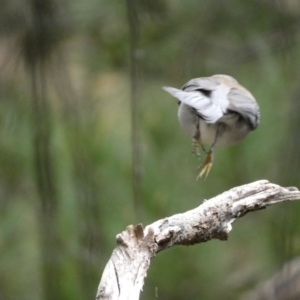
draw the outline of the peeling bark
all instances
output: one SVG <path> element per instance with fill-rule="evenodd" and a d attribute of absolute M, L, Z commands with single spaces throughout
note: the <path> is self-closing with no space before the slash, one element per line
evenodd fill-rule
<path fill-rule="evenodd" d="M 249 212 L 263 209 L 268 206 L 286 201 L 296 200 L 300 199 L 300 193 L 298 189 L 294 187 L 285 188 L 271 183 L 266 180 L 262 180 L 234 188 L 209 200 L 192 210 L 159 220 L 149 225 L 144 230 L 141 224 L 128 226 L 125 231 L 117 235 L 117 248 L 114 250 L 110 259 L 106 266 L 100 282 L 96 298 L 97 300 L 104 299 L 133 300 L 138 299 L 152 258 L 159 252 L 175 245 L 192 245 L 198 243 L 206 242 L 212 239 L 227 240 L 228 235 L 232 228 L 231 224 L 235 219 L 240 218 Z"/>

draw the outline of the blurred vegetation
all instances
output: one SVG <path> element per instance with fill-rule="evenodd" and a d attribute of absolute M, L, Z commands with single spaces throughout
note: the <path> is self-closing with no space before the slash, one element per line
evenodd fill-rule
<path fill-rule="evenodd" d="M 213 1 L 177 0 L 115 1 L 1 0 L 0 83 L 0 131 L 0 195 L 0 299 L 93 299 L 103 270 L 115 245 L 115 236 L 129 224 L 141 222 L 145 225 L 160 218 L 193 208 L 203 201 L 235 186 L 261 179 L 266 179 L 284 186 L 300 186 L 299 118 L 300 46 L 300 4 L 295 0 L 249 0 Z M 238 299 L 244 292 L 272 274 L 288 259 L 300 255 L 299 203 L 284 203 L 268 210 L 250 215 L 236 222 L 228 242 L 215 241 L 187 248 L 179 247 L 160 253 L 152 263 L 141 299 L 154 299 L 156 290 L 160 299 Z M 177 120 L 177 104 L 160 87 L 164 85 L 179 87 L 193 77 L 208 76 L 219 73 L 232 75 L 255 95 L 261 108 L 261 125 L 239 145 L 226 149 L 217 149 L 213 170 L 206 181 L 195 181 L 197 161 L 190 153 L 190 140 L 180 129 Z M 138 153 L 138 187 L 134 187 L 132 123 L 137 132 L 136 146 Z M 132 91 L 136 98 L 135 123 L 132 122 Z M 130 32 L 131 11 L 135 11 L 134 38 Z M 132 72 L 133 64 L 139 70 L 133 77 Z M 138 204 L 141 214 L 136 214 Z M 133 90 L 133 78 L 137 81 Z"/>

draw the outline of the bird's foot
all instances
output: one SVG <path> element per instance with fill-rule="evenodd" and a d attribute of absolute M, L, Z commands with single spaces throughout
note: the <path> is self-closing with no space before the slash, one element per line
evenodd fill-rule
<path fill-rule="evenodd" d="M 201 170 L 199 174 L 196 179 L 197 180 L 203 176 L 203 174 L 205 179 L 206 179 L 212 167 L 213 163 L 213 151 L 210 150 L 207 154 L 207 155 L 204 161 L 203 162 L 197 169 L 198 171 L 199 169 Z"/>

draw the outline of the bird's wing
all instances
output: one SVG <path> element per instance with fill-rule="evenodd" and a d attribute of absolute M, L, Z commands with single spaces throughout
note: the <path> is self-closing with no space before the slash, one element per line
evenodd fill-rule
<path fill-rule="evenodd" d="M 220 83 L 210 77 L 202 77 L 200 78 L 196 78 L 192 79 L 185 84 L 182 88 L 182 90 L 188 91 L 201 90 L 208 91 L 212 91 L 216 89 Z"/>
<path fill-rule="evenodd" d="M 258 126 L 260 119 L 260 115 L 259 108 L 256 102 L 253 97 L 248 91 L 244 91 L 236 88 L 231 88 L 227 96 L 229 101 L 228 110 L 234 111 L 238 113 L 245 119 L 248 121 L 253 130 Z"/>
<path fill-rule="evenodd" d="M 205 94 L 200 91 L 185 91 L 170 87 L 163 87 L 163 89 L 176 98 L 181 102 L 195 109 L 196 113 L 202 117 L 206 122 L 210 123 L 214 123 L 224 115 L 221 108 L 213 103 Z"/>

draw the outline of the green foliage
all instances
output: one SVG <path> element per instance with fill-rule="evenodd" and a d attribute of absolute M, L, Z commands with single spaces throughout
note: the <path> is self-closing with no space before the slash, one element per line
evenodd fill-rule
<path fill-rule="evenodd" d="M 299 171 L 300 165 L 298 138 L 299 92 L 299 66 L 300 37 L 296 30 L 300 13 L 299 4 L 291 9 L 287 1 L 234 0 L 230 1 L 140 1 L 138 6 L 139 48 L 136 54 L 139 66 L 139 145 L 141 152 L 142 196 L 141 204 L 143 215 L 136 216 L 132 190 L 132 162 L 128 24 L 125 1 L 72 1 L 60 3 L 48 0 L 54 22 L 43 24 L 51 34 L 50 44 L 38 82 L 45 84 L 43 102 L 48 109 L 34 110 L 33 76 L 28 66 L 37 59 L 35 55 L 26 58 L 31 49 L 23 40 L 32 29 L 31 8 L 34 1 L 2 1 L 1 61 L 0 142 L 0 250 L 0 298 L 49 299 L 92 299 L 95 295 L 100 276 L 115 245 L 115 236 L 129 224 L 141 222 L 146 225 L 160 218 L 193 208 L 203 201 L 235 186 L 260 179 L 266 179 L 282 185 L 300 185 Z M 200 299 L 235 299 L 272 274 L 281 263 L 300 253 L 299 224 L 299 204 L 289 203 L 250 215 L 236 222 L 228 242 L 215 241 L 191 247 L 178 247 L 159 254 L 152 262 L 141 299 L 154 299 L 157 292 L 160 299 Z M 217 148 L 213 169 L 207 180 L 194 181 L 197 175 L 196 168 L 200 163 L 191 153 L 191 141 L 180 129 L 177 119 L 177 103 L 160 88 L 164 85 L 181 86 L 193 77 L 209 76 L 217 73 L 230 74 L 253 93 L 261 107 L 261 125 L 240 144 L 229 149 Z M 46 123 L 47 146 L 43 156 L 50 161 L 55 192 L 53 198 L 46 194 L 49 205 L 55 203 L 50 221 L 40 216 L 50 216 L 43 209 L 42 193 L 36 166 L 35 132 Z M 54 242 L 55 255 L 46 258 L 57 267 L 54 275 L 57 279 L 56 294 L 45 295 L 44 247 L 48 239 Z M 46 225 L 50 236 L 43 236 L 41 228 Z M 35 114 L 41 114 L 36 124 Z"/>

